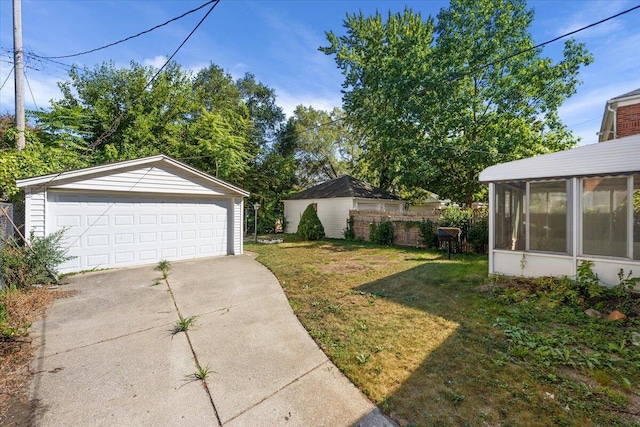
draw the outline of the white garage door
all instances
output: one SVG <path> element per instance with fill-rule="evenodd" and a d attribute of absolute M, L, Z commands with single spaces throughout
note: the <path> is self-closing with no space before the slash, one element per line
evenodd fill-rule
<path fill-rule="evenodd" d="M 48 233 L 64 227 L 68 228 L 64 241 L 69 250 L 68 254 L 77 257 L 60 266 L 61 272 L 154 263 L 160 260 L 176 260 L 227 254 L 228 204 L 226 200 L 192 197 L 74 194 L 49 191 L 46 221 L 54 227 Z"/>

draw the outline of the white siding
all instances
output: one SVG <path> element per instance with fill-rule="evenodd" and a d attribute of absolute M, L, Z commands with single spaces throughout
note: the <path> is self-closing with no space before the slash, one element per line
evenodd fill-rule
<path fill-rule="evenodd" d="M 325 230 L 326 237 L 333 238 L 344 238 L 344 229 L 346 228 L 349 217 L 349 210 L 353 209 L 353 198 L 333 198 L 331 199 L 319 199 L 317 212 Z"/>
<path fill-rule="evenodd" d="M 576 272 L 573 260 L 571 256 L 526 252 L 524 260 L 526 263 L 523 270 L 523 252 L 519 251 L 504 251 L 494 250 L 492 264 L 493 268 L 489 273 L 510 276 L 540 277 L 541 273 L 546 276 L 574 276 Z"/>
<path fill-rule="evenodd" d="M 331 198 L 329 199 L 320 199 L 288 200 L 284 201 L 285 209 L 285 216 L 287 223 L 286 233 L 296 233 L 302 214 L 309 204 L 317 203 L 317 214 L 325 230 L 326 237 L 333 238 L 344 238 L 343 231 L 346 227 L 349 216 L 349 210 L 353 209 L 354 205 L 352 198 Z"/>
<path fill-rule="evenodd" d="M 563 151 L 491 166 L 482 171 L 479 178 L 480 182 L 488 182 L 545 178 L 554 177 L 568 177 L 605 174 L 609 175 L 619 173 L 640 172 L 640 134 L 627 137 L 580 147 Z"/>
<path fill-rule="evenodd" d="M 56 189 L 69 190 L 79 190 L 117 191 L 153 193 L 196 194 L 219 196 L 226 194 L 223 188 L 218 189 L 212 188 L 211 183 L 204 179 L 187 173 L 179 168 L 168 165 L 142 166 L 115 172 L 110 171 L 90 176 L 85 179 L 76 180 L 72 178 L 52 183 Z"/>
<path fill-rule="evenodd" d="M 310 200 L 284 200 L 284 212 L 286 223 L 286 233 L 296 233 L 297 231 L 301 216 L 304 211 L 309 204 L 312 203 Z"/>
<path fill-rule="evenodd" d="M 41 237 L 45 237 L 45 225 L 46 213 L 45 209 L 46 201 L 46 193 L 45 189 L 35 190 L 36 191 L 30 190 L 26 191 L 25 196 L 25 236 L 28 240 L 31 231 L 33 231 L 35 236 Z"/>

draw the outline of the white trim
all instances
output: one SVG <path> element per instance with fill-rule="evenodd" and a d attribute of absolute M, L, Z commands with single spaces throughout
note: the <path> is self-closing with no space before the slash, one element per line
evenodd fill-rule
<path fill-rule="evenodd" d="M 495 236 L 494 238 L 495 230 L 495 183 L 489 183 L 489 216 L 488 220 L 489 224 L 489 261 L 488 259 L 489 267 L 489 273 L 492 274 L 494 273 L 494 252 Z"/>
<path fill-rule="evenodd" d="M 603 143 L 598 143 L 579 147 L 567 150 L 490 166 L 482 171 L 479 176 L 480 182 L 517 181 L 556 178 L 566 178 L 588 176 L 640 173 L 640 134 L 617 139 Z"/>
<path fill-rule="evenodd" d="M 190 173 L 198 176 L 210 182 L 223 187 L 243 197 L 248 197 L 250 193 L 217 178 L 211 176 L 194 168 L 169 157 L 164 155 L 158 155 L 149 157 L 95 166 L 87 168 L 46 175 L 18 180 L 15 181 L 18 188 L 25 188 L 39 185 L 44 186 L 48 186 L 57 181 L 83 177 L 88 175 L 100 173 L 110 172 L 115 170 L 141 166 L 158 162 L 169 164 Z"/>

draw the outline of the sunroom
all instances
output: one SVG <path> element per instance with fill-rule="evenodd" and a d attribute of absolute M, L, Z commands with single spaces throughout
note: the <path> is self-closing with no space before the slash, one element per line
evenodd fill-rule
<path fill-rule="evenodd" d="M 479 180 L 489 184 L 490 233 L 489 244 L 489 272 L 493 274 L 536 276 L 575 276 L 577 267 L 583 261 L 592 261 L 594 270 L 605 285 L 618 284 L 620 275 L 640 277 L 640 134 L 628 137 L 492 166 L 481 172 Z"/>

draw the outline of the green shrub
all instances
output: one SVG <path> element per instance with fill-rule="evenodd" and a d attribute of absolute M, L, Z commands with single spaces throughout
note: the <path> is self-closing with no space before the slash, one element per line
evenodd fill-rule
<path fill-rule="evenodd" d="M 369 239 L 371 243 L 389 246 L 393 244 L 394 237 L 392 223 L 389 221 L 383 221 L 378 224 L 374 223 L 370 224 L 370 228 Z"/>
<path fill-rule="evenodd" d="M 297 236 L 305 240 L 322 240 L 325 236 L 324 228 L 312 204 L 310 204 L 305 210 L 302 215 L 299 225 L 298 224 Z"/>
<path fill-rule="evenodd" d="M 438 226 L 443 227 L 455 227 L 463 229 L 466 229 L 469 222 L 472 218 L 473 214 L 473 209 L 462 209 L 452 206 L 447 206 L 443 212 L 438 221 Z"/>
<path fill-rule="evenodd" d="M 344 230 L 343 232 L 345 240 L 350 241 L 351 241 L 355 240 L 354 221 L 354 220 L 353 216 L 350 216 L 347 222 L 347 226 Z"/>
<path fill-rule="evenodd" d="M 30 245 L 20 245 L 14 238 L 8 242 L 0 253 L 0 274 L 3 278 L 5 286 L 19 289 L 31 287 L 36 284 L 57 281 L 57 267 L 64 262 L 73 258 L 66 255 L 66 249 L 62 248 L 61 241 L 67 229 L 62 229 L 43 237 L 35 236 L 32 231 L 30 238 Z"/>
<path fill-rule="evenodd" d="M 479 253 L 484 253 L 486 245 L 488 245 L 489 237 L 489 230 L 487 222 L 476 222 L 470 226 L 467 235 L 467 241 L 473 246 L 474 252 Z"/>
<path fill-rule="evenodd" d="M 439 243 L 437 234 L 436 230 L 437 224 L 432 221 L 428 219 L 420 222 L 418 226 L 420 235 L 424 244 L 426 248 L 437 248 Z"/>

